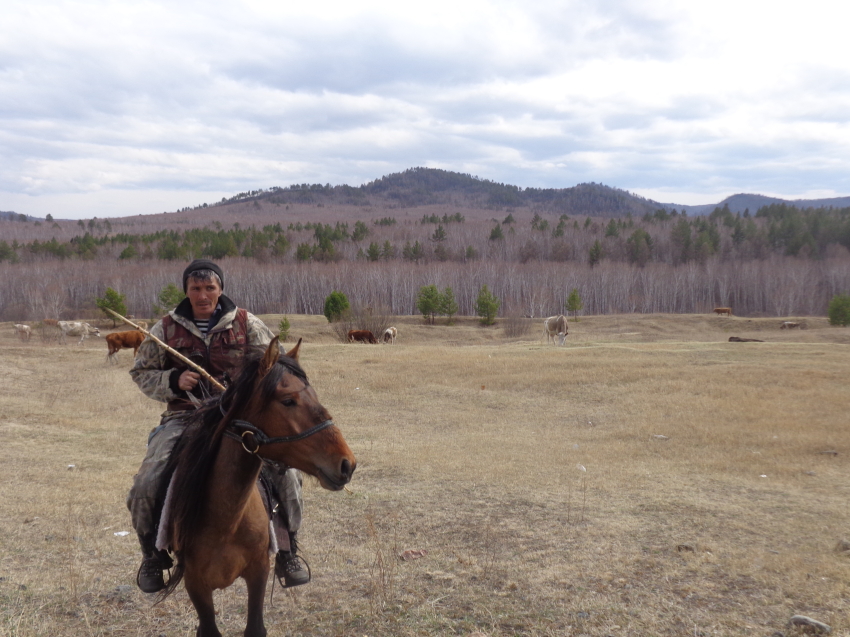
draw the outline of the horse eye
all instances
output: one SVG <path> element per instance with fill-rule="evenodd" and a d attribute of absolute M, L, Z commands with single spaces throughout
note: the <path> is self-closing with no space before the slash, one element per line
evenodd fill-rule
<path fill-rule="evenodd" d="M 295 400 L 291 398 L 288 398 L 281 401 L 281 403 L 286 407 L 293 407 L 297 404 Z"/>

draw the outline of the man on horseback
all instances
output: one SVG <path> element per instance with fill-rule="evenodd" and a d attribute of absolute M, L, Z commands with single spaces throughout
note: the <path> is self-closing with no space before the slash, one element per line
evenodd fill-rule
<path fill-rule="evenodd" d="M 151 339 L 146 339 L 140 347 L 130 374 L 145 395 L 168 404 L 159 424 L 149 435 L 146 455 L 126 500 L 144 554 L 137 578 L 140 589 L 149 594 L 165 588 L 163 570 L 172 567 L 168 552 L 156 549 L 156 534 L 159 515 L 170 476 L 165 476 L 169 458 L 196 406 L 216 389 L 199 374 L 160 347 Z M 195 260 L 183 272 L 183 285 L 187 298 L 151 328 L 150 333 L 201 367 L 220 383 L 236 375 L 245 355 L 254 350 L 264 352 L 273 337 L 267 326 L 252 314 L 238 307 L 222 293 L 224 276 L 219 266 L 209 260 Z M 276 536 L 280 549 L 276 557 L 275 573 L 285 587 L 309 583 L 310 574 L 296 554 L 296 534 L 300 526 L 302 506 L 300 471 L 274 466 L 263 473 L 280 503 L 273 515 Z"/>

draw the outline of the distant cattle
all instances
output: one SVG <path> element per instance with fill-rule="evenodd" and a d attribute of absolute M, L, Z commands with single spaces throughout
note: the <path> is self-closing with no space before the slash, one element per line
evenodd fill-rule
<path fill-rule="evenodd" d="M 713 310 L 716 314 L 720 315 L 724 315 L 731 316 L 732 314 L 732 309 L 729 307 L 717 307 Z"/>
<path fill-rule="evenodd" d="M 789 329 L 798 328 L 802 327 L 800 322 L 785 321 L 781 324 L 780 329 Z"/>
<path fill-rule="evenodd" d="M 60 330 L 60 342 L 67 343 L 67 336 L 81 336 L 79 343 L 80 346 L 87 337 L 92 334 L 100 337 L 100 333 L 99 329 L 84 322 L 80 322 L 58 321 L 58 326 Z"/>
<path fill-rule="evenodd" d="M 745 338 L 733 336 L 732 336 L 727 340 L 730 342 L 764 342 L 764 341 L 757 339 Z"/>
<path fill-rule="evenodd" d="M 139 327 L 145 330 L 149 329 L 148 328 L 148 323 L 142 320 L 138 320 L 133 322 Z"/>
<path fill-rule="evenodd" d="M 366 343 L 377 344 L 377 340 L 371 331 L 367 330 L 350 330 L 347 335 L 349 342 L 362 342 Z"/>
<path fill-rule="evenodd" d="M 15 324 L 14 326 L 17 336 L 23 341 L 29 341 L 31 334 L 31 327 L 25 324 Z"/>
<path fill-rule="evenodd" d="M 395 340 L 397 336 L 397 327 L 389 327 L 383 332 L 382 339 L 384 343 L 394 344 Z"/>
<path fill-rule="evenodd" d="M 118 363 L 115 355 L 121 348 L 132 348 L 135 356 L 139 347 L 146 337 L 142 332 L 135 330 L 108 334 L 105 337 L 108 347 L 107 361 Z"/>
<path fill-rule="evenodd" d="M 43 319 L 41 323 L 45 326 L 58 327 L 58 320 L 54 319 Z"/>
<path fill-rule="evenodd" d="M 544 319 L 544 336 L 548 345 L 551 336 L 553 346 L 555 343 L 556 336 L 558 340 L 557 345 L 564 345 L 566 337 L 568 333 L 568 326 L 566 317 L 562 315 L 558 315 Z"/>

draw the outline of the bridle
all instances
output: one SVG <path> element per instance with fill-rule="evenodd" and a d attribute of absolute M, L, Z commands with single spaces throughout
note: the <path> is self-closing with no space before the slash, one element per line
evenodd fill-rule
<path fill-rule="evenodd" d="M 239 419 L 234 419 L 229 422 L 224 431 L 224 435 L 240 442 L 244 450 L 253 455 L 257 455 L 261 447 L 274 444 L 295 442 L 311 436 L 335 424 L 331 418 L 315 425 L 303 432 L 287 436 L 269 437 L 265 432 L 248 421 Z M 228 416 L 223 403 L 224 393 L 219 400 L 219 409 L 223 416 Z M 253 448 L 247 445 L 248 436 L 255 442 Z"/>
<path fill-rule="evenodd" d="M 227 426 L 224 433 L 227 437 L 241 442 L 243 449 L 249 453 L 256 455 L 261 447 L 273 444 L 295 442 L 311 436 L 335 424 L 331 419 L 326 420 L 301 433 L 287 436 L 268 437 L 266 433 L 249 422 L 244 420 L 234 419 Z M 252 438 L 255 444 L 252 449 L 246 443 L 248 435 Z"/>

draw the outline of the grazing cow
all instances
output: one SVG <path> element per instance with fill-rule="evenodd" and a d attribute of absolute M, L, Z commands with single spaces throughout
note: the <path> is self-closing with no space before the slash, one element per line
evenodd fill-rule
<path fill-rule="evenodd" d="M 724 315 L 731 316 L 732 314 L 732 309 L 729 307 L 717 307 L 713 310 L 716 314 L 720 315 Z"/>
<path fill-rule="evenodd" d="M 744 338 L 735 336 L 731 336 L 728 340 L 730 342 L 765 342 L 763 341 L 758 339 Z"/>
<path fill-rule="evenodd" d="M 106 361 L 117 362 L 117 358 L 115 355 L 121 348 L 133 348 L 134 358 L 138 349 L 142 342 L 146 337 L 146 335 L 136 330 L 107 334 L 105 337 L 109 350 Z"/>
<path fill-rule="evenodd" d="M 350 330 L 347 335 L 349 342 L 362 342 L 366 343 L 377 344 L 377 340 L 371 331 L 367 330 Z"/>
<path fill-rule="evenodd" d="M 786 321 L 781 324 L 780 329 L 790 329 L 802 327 L 800 322 Z"/>
<path fill-rule="evenodd" d="M 15 324 L 14 327 L 19 338 L 23 341 L 29 341 L 31 334 L 31 327 L 27 325 L 23 324 Z"/>
<path fill-rule="evenodd" d="M 382 339 L 384 343 L 388 343 L 394 344 L 395 340 L 397 336 L 397 327 L 389 327 L 383 332 Z"/>
<path fill-rule="evenodd" d="M 68 335 L 81 337 L 78 344 L 82 345 L 83 342 L 89 335 L 94 334 L 100 338 L 99 329 L 84 322 L 80 322 L 58 321 L 58 326 L 60 330 L 60 341 L 66 344 Z"/>
<path fill-rule="evenodd" d="M 555 338 L 557 335 L 558 345 L 564 345 L 566 337 L 568 333 L 568 326 L 566 317 L 562 315 L 556 315 L 548 318 L 544 320 L 544 336 L 548 345 L 550 336 L 551 337 L 553 346 L 555 343 Z"/>
<path fill-rule="evenodd" d="M 43 319 L 41 323 L 45 326 L 57 327 L 58 329 L 58 320 L 54 319 Z"/>

